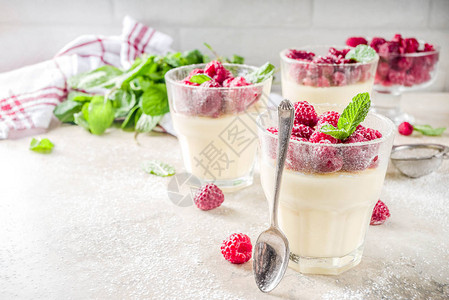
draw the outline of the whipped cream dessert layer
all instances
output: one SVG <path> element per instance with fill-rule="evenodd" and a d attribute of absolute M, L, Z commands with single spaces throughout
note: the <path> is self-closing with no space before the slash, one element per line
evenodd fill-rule
<path fill-rule="evenodd" d="M 369 80 L 348 85 L 341 86 L 321 87 L 301 85 L 287 78 L 282 78 L 282 93 L 283 97 L 292 101 L 293 102 L 303 101 L 305 100 L 312 104 L 321 103 L 330 103 L 347 105 L 356 94 L 366 92 L 371 93 L 374 81 L 374 78 Z"/>
<path fill-rule="evenodd" d="M 291 252 L 302 257 L 324 258 L 345 256 L 363 244 L 365 233 L 370 220 L 373 208 L 380 194 L 384 179 L 386 166 L 383 164 L 378 167 L 364 170 L 359 172 L 339 172 L 324 174 L 306 174 L 285 169 L 283 175 L 280 193 L 279 219 L 280 227 L 288 239 Z M 262 187 L 269 200 L 272 201 L 275 169 L 273 163 L 263 160 L 260 167 Z M 290 266 L 298 268 L 297 264 L 290 264 Z"/>
<path fill-rule="evenodd" d="M 251 172 L 254 164 L 257 148 L 257 127 L 254 116 L 246 111 L 242 113 L 233 115 L 226 115 L 215 118 L 196 116 L 191 116 L 175 113 L 171 114 L 173 122 L 174 128 L 178 134 L 178 138 L 181 145 L 183 159 L 185 164 L 186 170 L 201 179 L 210 181 L 234 179 L 246 176 Z"/>

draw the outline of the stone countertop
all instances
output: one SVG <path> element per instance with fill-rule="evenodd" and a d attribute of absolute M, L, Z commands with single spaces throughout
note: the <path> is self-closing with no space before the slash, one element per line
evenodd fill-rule
<path fill-rule="evenodd" d="M 200 211 L 195 206 L 179 207 L 170 201 L 167 194 L 167 185 L 171 178 L 163 178 L 147 174 L 139 168 L 144 160 L 157 159 L 173 164 L 180 173 L 184 169 L 176 137 L 161 134 L 139 135 L 136 143 L 134 134 L 112 129 L 101 137 L 88 134 L 82 127 L 62 125 L 36 137 L 47 137 L 56 145 L 52 154 L 44 155 L 27 150 L 32 137 L 0 141 L 0 299 L 93 299 L 144 298 L 161 299 L 449 299 L 449 161 L 444 162 L 437 172 L 418 179 L 402 177 L 393 167 L 389 167 L 381 198 L 389 206 L 392 216 L 385 225 L 369 227 L 362 262 L 356 267 L 339 276 L 306 276 L 288 269 L 285 278 L 271 294 L 262 294 L 255 285 L 250 262 L 240 265 L 233 265 L 224 260 L 220 252 L 220 242 L 233 232 L 245 232 L 255 241 L 259 233 L 268 226 L 268 209 L 257 172 L 254 185 L 237 193 L 227 194 L 223 205 L 212 211 Z M 405 96 L 404 106 L 421 122 L 449 126 L 449 94 L 410 94 Z M 395 143 L 435 142 L 449 145 L 449 131 L 443 137 L 399 136 Z"/>

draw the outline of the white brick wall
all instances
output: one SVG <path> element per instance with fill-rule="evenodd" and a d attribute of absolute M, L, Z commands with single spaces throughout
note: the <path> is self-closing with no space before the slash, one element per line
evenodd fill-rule
<path fill-rule="evenodd" d="M 414 36 L 434 42 L 442 46 L 438 79 L 430 90 L 449 91 L 449 0 L 361 0 L 357 1 L 345 0 L 231 0 L 224 1 L 214 0 L 193 0 L 187 1 L 175 0 L 0 0 L 0 72 L 20 67 L 50 58 L 66 43 L 81 34 L 94 33 L 107 35 L 120 34 L 122 17 L 127 14 L 172 36 L 175 41 L 173 48 L 181 50 L 196 48 L 206 51 L 202 44 L 207 41 L 218 51 L 224 55 L 239 54 L 245 56 L 249 64 L 261 64 L 269 60 L 279 65 L 279 51 L 287 47 L 311 44 L 343 44 L 347 37 L 353 35 L 380 36 L 390 37 L 398 32 L 408 36 Z"/>

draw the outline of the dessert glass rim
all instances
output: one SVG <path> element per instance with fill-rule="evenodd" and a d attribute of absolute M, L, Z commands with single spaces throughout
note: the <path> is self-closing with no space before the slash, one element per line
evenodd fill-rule
<path fill-rule="evenodd" d="M 332 144 L 316 143 L 294 140 L 290 140 L 290 143 L 301 145 L 312 145 L 318 147 L 333 147 L 342 148 L 360 146 L 371 145 L 376 144 L 380 144 L 389 139 L 394 134 L 395 130 L 395 126 L 393 122 L 388 118 L 382 115 L 373 112 L 369 112 L 368 115 L 373 116 L 379 119 L 388 124 L 388 132 L 382 133 L 382 137 L 369 141 L 361 142 L 346 144 L 338 143 L 340 144 Z M 270 112 L 269 110 L 265 110 L 264 112 L 260 113 L 257 117 L 256 121 L 258 126 L 258 130 L 271 137 L 278 138 L 278 135 L 272 133 L 267 130 L 262 124 L 262 117 Z M 333 107 L 337 107 L 341 108 L 345 107 L 344 105 L 325 103 L 321 103 L 319 104 L 313 104 L 313 106 L 325 106 L 330 108 Z M 272 112 L 274 114 L 277 112 L 273 109 Z"/>
<path fill-rule="evenodd" d="M 170 70 L 164 75 L 166 83 L 171 82 L 169 83 L 178 86 L 182 86 L 183 88 L 202 89 L 225 90 L 241 90 L 248 89 L 256 87 L 263 87 L 265 84 L 274 77 L 272 76 L 258 83 L 251 84 L 247 86 L 231 87 L 205 87 L 200 85 L 198 86 L 187 85 L 177 80 L 171 78 L 172 74 L 187 69 L 194 69 L 205 66 L 209 63 L 202 63 L 200 64 L 195 64 L 178 67 Z M 246 68 L 253 70 L 257 70 L 259 68 L 257 67 L 244 64 L 240 64 L 222 63 L 223 66 Z"/>
<path fill-rule="evenodd" d="M 376 57 L 372 60 L 368 62 L 360 63 L 362 62 L 350 63 L 343 63 L 339 64 L 333 63 L 332 64 L 328 63 L 315 63 L 311 61 L 298 60 L 286 57 L 285 53 L 289 50 L 293 49 L 296 50 L 304 50 L 306 51 L 311 49 L 309 48 L 318 48 L 320 47 L 325 48 L 327 47 L 328 49 L 332 47 L 338 49 L 350 49 L 354 48 L 346 45 L 308 45 L 300 47 L 291 47 L 283 49 L 280 53 L 281 59 L 287 61 L 285 62 L 300 64 L 308 65 L 325 66 L 335 66 L 344 67 L 370 65 L 378 61 L 380 56 L 376 53 Z"/>

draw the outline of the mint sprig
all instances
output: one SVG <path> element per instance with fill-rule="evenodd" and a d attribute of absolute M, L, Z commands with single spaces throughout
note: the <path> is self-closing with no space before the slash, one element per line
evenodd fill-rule
<path fill-rule="evenodd" d="M 439 136 L 443 134 L 443 133 L 446 129 L 445 127 L 435 128 L 429 125 L 413 125 L 413 129 L 427 136 Z"/>
<path fill-rule="evenodd" d="M 376 58 L 377 54 L 375 50 L 369 46 L 365 45 L 359 45 L 349 51 L 344 58 L 354 60 L 361 63 L 366 63 L 371 61 Z"/>
<path fill-rule="evenodd" d="M 356 129 L 359 124 L 364 120 L 368 113 L 371 103 L 369 93 L 361 93 L 356 95 L 344 110 L 339 119 L 337 124 L 337 128 L 332 125 L 328 124 L 322 126 L 320 131 L 341 140 L 348 138 Z"/>
<path fill-rule="evenodd" d="M 207 81 L 210 81 L 212 78 L 207 75 L 203 74 L 196 74 L 198 75 L 194 75 L 190 78 L 190 82 L 194 83 L 201 84 Z"/>
<path fill-rule="evenodd" d="M 268 62 L 267 62 L 256 70 L 252 71 L 254 72 L 248 73 L 245 77 L 246 81 L 253 83 L 259 83 L 273 76 L 275 70 L 275 66 Z"/>

